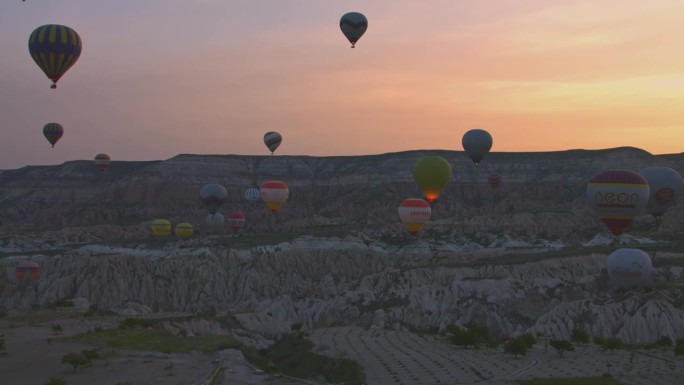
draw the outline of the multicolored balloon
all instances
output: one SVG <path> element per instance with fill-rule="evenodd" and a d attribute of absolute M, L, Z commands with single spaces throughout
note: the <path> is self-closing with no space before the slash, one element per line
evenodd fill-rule
<path fill-rule="evenodd" d="M 230 213 L 227 220 L 229 225 L 231 229 L 234 233 L 238 233 L 244 224 L 246 220 L 244 214 L 237 212 L 233 212 L 235 213 Z"/>
<path fill-rule="evenodd" d="M 466 152 L 477 167 L 484 157 L 490 150 L 493 144 L 492 136 L 486 131 L 481 129 L 472 129 L 465 133 L 462 139 L 462 146 Z"/>
<path fill-rule="evenodd" d="M 649 199 L 645 210 L 652 215 L 657 220 L 665 214 L 667 210 L 676 204 L 677 200 L 682 194 L 684 186 L 684 181 L 679 173 L 671 168 L 663 167 L 650 167 L 642 170 L 638 173 L 648 182 L 649 188 Z"/>
<path fill-rule="evenodd" d="M 210 183 L 202 187 L 200 191 L 200 198 L 203 203 L 209 212 L 209 213 L 213 214 L 217 213 L 219 209 L 224 203 L 227 197 L 227 190 L 222 185 L 214 183 Z"/>
<path fill-rule="evenodd" d="M 162 238 L 166 237 L 170 235 L 172 230 L 172 225 L 170 221 L 166 219 L 156 219 L 152 221 L 151 227 L 152 233 L 158 238 Z"/>
<path fill-rule="evenodd" d="M 218 213 L 214 213 L 216 214 L 208 214 L 206 219 L 206 223 L 209 229 L 209 231 L 214 232 L 218 232 L 222 230 L 225 223 L 225 218 L 222 214 Z"/>
<path fill-rule="evenodd" d="M 52 82 L 51 88 L 56 89 L 58 80 L 76 63 L 80 56 L 82 48 L 82 42 L 80 36 L 72 29 L 66 26 L 60 25 L 51 24 L 38 27 L 31 34 L 28 42 L 28 46 L 31 56 L 36 63 Z"/>
<path fill-rule="evenodd" d="M 450 163 L 444 158 L 437 156 L 426 156 L 419 159 L 414 163 L 413 170 L 413 175 L 417 184 L 424 194 L 426 202 L 433 203 L 437 198 L 449 182 L 452 175 L 452 169 Z"/>
<path fill-rule="evenodd" d="M 39 264 L 33 261 L 20 261 L 15 268 L 15 276 L 18 280 L 22 280 L 28 277 L 35 281 L 39 280 L 42 273 L 42 269 Z"/>
<path fill-rule="evenodd" d="M 260 200 L 261 198 L 261 194 L 258 188 L 249 188 L 245 190 L 244 195 L 245 199 L 251 204 L 256 202 Z"/>
<path fill-rule="evenodd" d="M 273 213 L 277 212 L 288 198 L 289 196 L 289 189 L 286 183 L 279 181 L 267 181 L 262 183 L 260 189 L 262 199 Z"/>
<path fill-rule="evenodd" d="M 56 123 L 47 123 L 43 128 L 43 135 L 49 142 L 54 149 L 54 146 L 59 140 L 63 135 L 63 131 L 64 132 L 63 128 L 60 124 Z"/>
<path fill-rule="evenodd" d="M 106 154 L 97 154 L 94 161 L 96 166 L 99 171 L 104 172 L 107 168 L 111 162 L 111 158 Z"/>
<path fill-rule="evenodd" d="M 587 195 L 589 203 L 613 235 L 619 236 L 629 227 L 636 217 L 643 213 L 649 198 L 649 186 L 645 179 L 637 173 L 627 170 L 609 170 L 594 176 L 589 182 L 587 188 Z"/>
<path fill-rule="evenodd" d="M 492 173 L 488 175 L 487 180 L 488 183 L 492 189 L 497 189 L 500 184 L 502 180 L 502 178 L 500 174 L 496 173 Z"/>
<path fill-rule="evenodd" d="M 175 233 L 178 238 L 186 238 L 190 237 L 194 235 L 194 230 L 192 224 L 184 222 L 185 223 L 180 223 L 176 225 L 175 229 Z"/>
<path fill-rule="evenodd" d="M 405 226 L 414 237 L 424 226 L 429 220 L 431 216 L 431 208 L 429 203 L 422 199 L 410 198 L 401 202 L 398 210 L 400 218 Z"/>
<path fill-rule="evenodd" d="M 274 151 L 279 147 L 282 142 L 282 135 L 277 132 L 267 132 L 264 136 L 264 142 L 267 147 L 271 152 L 271 155 L 273 155 Z"/>
<path fill-rule="evenodd" d="M 343 15 L 340 20 L 340 28 L 342 32 L 352 45 L 351 44 L 351 48 L 354 48 L 356 43 L 363 35 L 366 31 L 368 26 L 368 22 L 366 17 L 362 14 L 357 12 L 350 12 Z"/>
<path fill-rule="evenodd" d="M 641 287 L 647 285 L 651 282 L 652 261 L 648 254 L 641 250 L 629 248 L 621 248 L 610 254 L 607 261 L 607 269 L 612 285 L 617 288 Z"/>

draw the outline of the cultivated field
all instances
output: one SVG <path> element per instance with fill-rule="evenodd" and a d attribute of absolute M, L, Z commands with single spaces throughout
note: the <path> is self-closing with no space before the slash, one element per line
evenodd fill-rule
<path fill-rule="evenodd" d="M 624 350 L 612 352 L 601 352 L 594 346 L 579 347 L 575 352 L 566 353 L 561 359 L 552 348 L 545 349 L 541 342 L 524 357 L 514 357 L 499 350 L 482 348 L 478 350 L 458 348 L 448 344 L 431 335 L 420 336 L 406 331 L 395 331 L 346 327 L 316 329 L 310 333 L 312 341 L 317 345 L 315 350 L 322 354 L 355 359 L 364 365 L 369 385 L 426 385 L 469 384 L 480 383 L 492 385 L 512 385 L 519 379 L 558 377 L 578 377 L 599 376 L 607 372 L 626 384 L 635 385 L 684 385 L 684 358 L 675 359 L 671 351 L 664 352 L 658 350 L 640 351 Z"/>

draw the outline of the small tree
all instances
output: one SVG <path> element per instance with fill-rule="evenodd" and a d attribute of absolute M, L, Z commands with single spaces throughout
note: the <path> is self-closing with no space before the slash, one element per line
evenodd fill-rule
<path fill-rule="evenodd" d="M 515 358 L 518 355 L 526 355 L 528 349 L 528 345 L 521 337 L 517 337 L 508 341 L 504 346 L 504 353 L 514 354 Z"/>
<path fill-rule="evenodd" d="M 298 322 L 296 323 L 292 323 L 294 324 L 290 325 L 291 330 L 297 332 L 295 331 L 300 331 L 303 325 L 301 325 L 303 324 Z"/>
<path fill-rule="evenodd" d="M 536 343 L 536 339 L 532 334 L 526 333 L 527 334 L 523 334 L 518 337 L 517 338 L 522 340 L 526 345 L 528 349 L 532 347 Z"/>
<path fill-rule="evenodd" d="M 563 353 L 567 351 L 574 351 L 574 347 L 570 341 L 564 340 L 555 340 L 555 339 L 550 341 L 550 345 L 558 352 L 559 356 L 559 357 L 563 357 Z"/>
<path fill-rule="evenodd" d="M 63 329 L 64 328 L 60 325 L 62 324 L 54 323 L 56 324 L 52 324 L 52 330 L 55 335 L 58 335 L 62 333 Z"/>
<path fill-rule="evenodd" d="M 576 326 L 576 327 L 573 328 L 571 335 L 571 341 L 578 344 L 583 345 L 589 343 L 590 341 L 589 335 L 585 329 Z"/>
<path fill-rule="evenodd" d="M 81 355 L 87 359 L 87 360 L 92 361 L 90 360 L 100 359 L 101 357 L 99 353 L 98 349 L 85 349 L 81 351 Z"/>
<path fill-rule="evenodd" d="M 657 346 L 664 347 L 670 347 L 674 344 L 673 343 L 672 339 L 668 336 L 662 336 L 656 343 Z"/>
<path fill-rule="evenodd" d="M 65 354 L 62 358 L 62 363 L 66 363 L 72 366 L 75 374 L 77 367 L 82 366 L 86 366 L 91 362 L 86 357 L 79 353 L 72 352 Z"/>
<path fill-rule="evenodd" d="M 684 340 L 679 340 L 675 346 L 674 348 L 674 352 L 675 356 L 684 355 Z"/>
<path fill-rule="evenodd" d="M 56 377 L 52 376 L 43 384 L 46 385 L 67 385 L 66 380 L 65 380 L 61 377 Z"/>
<path fill-rule="evenodd" d="M 614 350 L 621 349 L 625 346 L 624 345 L 623 341 L 620 339 L 615 337 L 611 337 L 604 340 L 602 346 L 604 350 Z"/>

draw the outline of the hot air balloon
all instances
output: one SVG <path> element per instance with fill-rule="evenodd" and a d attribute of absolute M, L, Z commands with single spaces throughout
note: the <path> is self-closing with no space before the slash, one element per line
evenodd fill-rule
<path fill-rule="evenodd" d="M 264 136 L 264 142 L 267 147 L 271 152 L 271 155 L 273 155 L 274 151 L 279 147 L 282 141 L 282 135 L 277 132 L 267 132 Z"/>
<path fill-rule="evenodd" d="M 211 214 L 215 214 L 224 203 L 226 199 L 227 195 L 227 191 L 222 185 L 214 183 L 210 183 L 202 187 L 200 191 L 200 198 L 203 203 L 207 209 Z"/>
<path fill-rule="evenodd" d="M 249 188 L 245 190 L 244 195 L 245 199 L 251 204 L 256 202 L 260 200 L 261 198 L 261 194 L 258 188 Z"/>
<path fill-rule="evenodd" d="M 104 172 L 107 168 L 111 162 L 111 161 L 110 157 L 106 154 L 97 154 L 95 158 L 95 164 L 99 171 Z"/>
<path fill-rule="evenodd" d="M 368 25 L 367 18 L 363 14 L 356 12 L 350 12 L 343 15 L 340 20 L 340 28 L 342 32 L 352 45 L 351 47 L 354 48 L 356 43 L 363 35 L 367 29 Z"/>
<path fill-rule="evenodd" d="M 43 128 L 43 135 L 49 142 L 54 149 L 54 146 L 59 140 L 63 135 L 63 128 L 60 124 L 56 123 L 47 123 Z"/>
<path fill-rule="evenodd" d="M 170 221 L 165 219 L 154 219 L 151 225 L 151 229 L 154 235 L 158 238 L 162 238 L 166 237 L 170 235 L 172 230 L 172 226 Z"/>
<path fill-rule="evenodd" d="M 400 205 L 398 210 L 400 218 L 405 226 L 412 235 L 416 235 L 430 219 L 431 213 L 431 208 L 429 203 L 422 199 L 412 198 L 403 200 Z"/>
<path fill-rule="evenodd" d="M 261 196 L 262 200 L 266 203 L 267 207 L 274 213 L 282 206 L 289 196 L 289 189 L 286 183 L 279 181 L 267 181 L 262 183 L 260 188 Z"/>
<path fill-rule="evenodd" d="M 222 214 L 218 213 L 214 213 L 216 214 L 208 214 L 206 220 L 207 225 L 210 231 L 214 232 L 218 232 L 222 230 L 225 223 L 225 218 Z"/>
<path fill-rule="evenodd" d="M 676 203 L 677 199 L 681 196 L 684 185 L 684 181 L 679 173 L 671 168 L 663 167 L 650 167 L 642 170 L 638 173 L 648 182 L 649 188 L 649 199 L 645 210 L 652 215 L 657 221 L 671 207 Z"/>
<path fill-rule="evenodd" d="M 233 213 L 230 213 L 227 218 L 228 224 L 231 228 L 234 233 L 238 233 L 245 222 L 245 215 L 241 213 L 237 212 Z"/>
<path fill-rule="evenodd" d="M 462 139 L 462 144 L 464 149 L 474 162 L 477 167 L 484 157 L 490 150 L 493 143 L 492 136 L 487 131 L 480 129 L 472 129 L 465 133 Z"/>
<path fill-rule="evenodd" d="M 644 212 L 649 195 L 649 186 L 645 179 L 638 174 L 628 170 L 609 170 L 595 176 L 588 182 L 587 193 L 589 203 L 613 235 L 620 236 L 636 217 Z"/>
<path fill-rule="evenodd" d="M 194 235 L 194 230 L 192 224 L 188 223 L 180 223 L 176 225 L 175 229 L 175 233 L 178 238 L 185 238 L 190 237 Z"/>
<path fill-rule="evenodd" d="M 417 160 L 413 167 L 413 175 L 416 182 L 423 193 L 426 200 L 430 203 L 434 202 L 444 188 L 450 181 L 452 174 L 452 169 L 450 163 L 444 158 L 437 156 L 426 156 Z"/>
<path fill-rule="evenodd" d="M 15 268 L 15 276 L 18 280 L 22 280 L 29 277 L 33 280 L 36 281 L 40 279 L 42 272 L 42 270 L 38 263 L 31 261 L 20 261 Z"/>
<path fill-rule="evenodd" d="M 648 254 L 641 250 L 629 248 L 621 248 L 610 254 L 607 261 L 607 269 L 612 285 L 617 288 L 641 287 L 649 284 L 651 280 L 652 261 Z"/>
<path fill-rule="evenodd" d="M 500 174 L 496 173 L 492 173 L 488 175 L 487 180 L 488 183 L 492 189 L 494 189 L 498 188 L 499 184 L 500 184 L 502 179 Z"/>
<path fill-rule="evenodd" d="M 72 29 L 66 26 L 50 24 L 36 28 L 30 35 L 28 45 L 29 51 L 33 59 L 41 69 L 53 83 L 50 88 L 55 89 L 57 81 L 64 75 L 69 68 L 73 66 L 78 59 L 82 49 L 82 42 L 80 36 Z"/>

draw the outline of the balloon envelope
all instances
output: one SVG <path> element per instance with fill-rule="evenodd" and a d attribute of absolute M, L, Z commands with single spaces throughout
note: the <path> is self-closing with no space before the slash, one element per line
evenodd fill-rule
<path fill-rule="evenodd" d="M 258 188 L 249 188 L 245 190 L 244 195 L 245 199 L 250 203 L 253 203 L 260 200 L 261 198 L 261 194 Z"/>
<path fill-rule="evenodd" d="M 413 170 L 413 175 L 417 184 L 422 191 L 427 201 L 431 203 L 435 201 L 442 191 L 450 181 L 452 174 L 452 169 L 450 163 L 444 158 L 437 156 L 426 156 L 419 159 L 414 163 Z"/>
<path fill-rule="evenodd" d="M 401 202 L 398 210 L 400 218 L 405 226 L 413 236 L 419 231 L 420 231 L 429 220 L 431 215 L 431 208 L 429 203 L 422 199 L 410 198 Z"/>
<path fill-rule="evenodd" d="M 356 43 L 363 35 L 366 31 L 368 26 L 368 22 L 366 17 L 362 14 L 358 12 L 350 12 L 343 15 L 340 20 L 340 28 L 342 32 L 352 45 L 352 49 Z"/>
<path fill-rule="evenodd" d="M 106 154 L 97 154 L 95 158 L 95 164 L 99 171 L 100 171 L 104 172 L 111 162 L 111 161 L 110 157 Z"/>
<path fill-rule="evenodd" d="M 618 236 L 633 222 L 635 218 L 643 213 L 649 196 L 649 186 L 645 179 L 638 174 L 628 170 L 609 170 L 596 175 L 589 182 L 587 188 L 587 197 L 590 205 L 608 228 L 613 235 Z"/>
<path fill-rule="evenodd" d="M 289 196 L 289 189 L 286 183 L 279 181 L 267 181 L 262 184 L 260 188 L 261 196 L 262 200 L 266 203 L 267 207 L 274 213 L 282 206 Z"/>
<path fill-rule="evenodd" d="M 462 145 L 464 149 L 476 165 L 480 163 L 484 157 L 490 150 L 493 144 L 492 136 L 487 131 L 480 129 L 472 129 L 465 133 L 462 139 Z"/>
<path fill-rule="evenodd" d="M 612 285 L 619 288 L 638 287 L 648 285 L 651 281 L 652 262 L 650 257 L 643 250 L 628 248 L 622 248 L 615 251 L 609 255 L 607 262 L 607 269 Z"/>
<path fill-rule="evenodd" d="M 43 128 L 43 135 L 49 142 L 53 147 L 57 142 L 63 135 L 63 128 L 60 124 L 56 123 L 47 123 Z"/>
<path fill-rule="evenodd" d="M 676 204 L 677 200 L 681 195 L 684 187 L 684 181 L 679 173 L 671 168 L 663 167 L 651 167 L 640 170 L 639 174 L 648 182 L 649 188 L 649 197 L 646 208 L 646 211 L 651 214 L 654 218 L 658 219 L 665 214 L 667 210 Z"/>
<path fill-rule="evenodd" d="M 237 212 L 233 213 L 228 214 L 228 223 L 234 233 L 237 233 L 245 223 L 245 215 L 241 213 Z"/>
<path fill-rule="evenodd" d="M 172 226 L 170 221 L 165 219 L 154 219 L 151 225 L 151 229 L 153 233 L 156 237 L 161 238 L 166 237 L 171 234 Z"/>
<path fill-rule="evenodd" d="M 267 147 L 271 152 L 271 154 L 279 147 L 282 142 L 282 135 L 277 132 L 267 132 L 264 136 L 264 142 Z"/>
<path fill-rule="evenodd" d="M 192 224 L 188 223 L 180 223 L 176 225 L 175 229 L 175 233 L 177 237 L 181 238 L 185 238 L 190 237 L 194 234 L 194 230 Z"/>
<path fill-rule="evenodd" d="M 41 69 L 52 82 L 51 88 L 56 88 L 57 81 L 73 66 L 80 56 L 82 48 L 82 42 L 80 36 L 72 29 L 66 26 L 60 25 L 51 24 L 38 27 L 31 33 L 28 43 L 28 47 L 32 58 Z"/>
<path fill-rule="evenodd" d="M 42 270 L 38 263 L 31 261 L 20 261 L 15 268 L 15 277 L 19 280 L 26 279 L 24 278 L 29 277 L 33 280 L 39 280 L 42 274 Z"/>
<path fill-rule="evenodd" d="M 494 189 L 498 187 L 501 182 L 502 178 L 500 174 L 496 173 L 492 173 L 488 175 L 487 180 L 487 181 L 490 186 L 490 187 Z"/>
<path fill-rule="evenodd" d="M 226 199 L 227 195 L 227 191 L 222 185 L 214 183 L 210 183 L 202 187 L 200 191 L 200 199 L 207 209 L 211 214 L 215 214 L 224 203 Z"/>
<path fill-rule="evenodd" d="M 208 214 L 206 219 L 206 223 L 209 229 L 209 231 L 216 232 L 217 232 L 221 231 L 225 223 L 225 218 L 222 214 L 218 213 L 213 213 L 215 214 Z"/>

